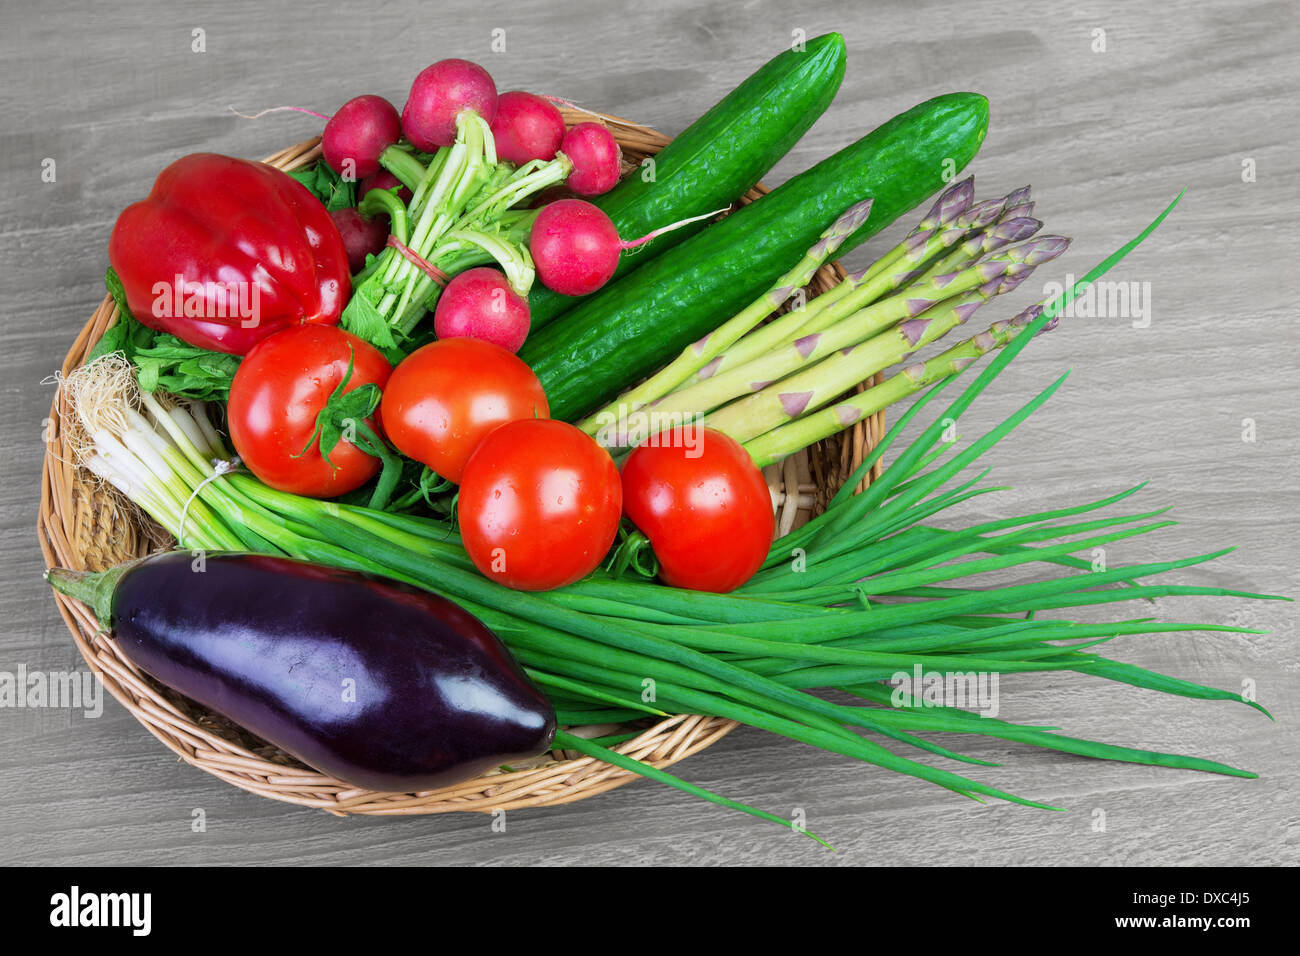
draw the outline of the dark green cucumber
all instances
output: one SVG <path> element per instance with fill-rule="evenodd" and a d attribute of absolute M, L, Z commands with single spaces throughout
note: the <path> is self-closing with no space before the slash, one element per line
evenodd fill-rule
<path fill-rule="evenodd" d="M 827 108 L 837 92 L 844 74 L 846 54 L 842 36 L 834 32 L 808 41 L 801 50 L 787 50 L 764 65 L 665 147 L 654 159 L 653 179 L 638 169 L 608 193 L 591 201 L 607 213 L 623 238 L 635 239 L 657 228 L 730 205 L 752 188 L 792 147 Z M 615 277 L 631 272 L 705 227 L 701 222 L 663 235 L 623 257 Z M 537 331 L 582 299 L 557 294 L 536 283 L 529 298 L 531 329 Z"/>
<path fill-rule="evenodd" d="M 527 341 L 519 353 L 541 379 L 553 418 L 572 421 L 610 400 L 750 303 L 805 254 L 822 231 L 849 206 L 868 197 L 875 199 L 867 221 L 842 244 L 841 253 L 847 252 L 929 197 L 975 156 L 987 130 L 988 100 L 976 93 L 951 93 L 931 99 L 891 119 L 867 136 L 591 296 Z"/>

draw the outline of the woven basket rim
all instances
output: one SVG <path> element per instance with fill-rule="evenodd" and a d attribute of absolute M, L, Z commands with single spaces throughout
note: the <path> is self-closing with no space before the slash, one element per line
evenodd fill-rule
<path fill-rule="evenodd" d="M 283 802 L 320 809 L 333 814 L 407 815 L 465 811 L 486 812 L 565 804 L 600 794 L 638 779 L 639 775 L 579 754 L 549 752 L 528 766 L 492 772 L 450 787 L 415 793 L 389 794 L 357 788 L 306 767 L 267 744 L 255 749 L 256 739 L 152 681 L 126 659 L 86 606 L 56 591 L 56 605 L 83 658 L 112 696 L 180 759 L 241 789 Z M 46 564 L 81 570 L 96 563 L 93 547 L 78 535 L 87 527 L 100 531 L 114 561 L 146 553 L 171 540 L 145 514 L 112 489 L 98 486 L 65 455 L 62 390 L 57 390 L 48 417 L 36 532 Z M 739 726 L 732 720 L 698 715 L 672 715 L 611 749 L 663 769 L 705 749 Z M 794 455 L 764 472 L 781 487 L 773 492 L 780 534 L 788 533 L 798 516 L 817 506 L 813 493 L 829 491 L 799 473 Z M 671 139 L 647 126 L 616 116 L 561 109 L 567 124 L 597 118 L 609 127 L 632 165 L 662 149 Z M 822 471 L 842 478 L 853 471 L 883 433 L 883 411 L 857 424 Z M 65 376 L 81 365 L 106 329 L 118 318 L 114 301 L 107 294 L 71 345 L 60 372 Z M 263 162 L 289 171 L 320 158 L 320 137 L 313 137 L 269 156 Z M 820 269 L 812 285 L 827 288 L 845 274 L 836 261 Z M 750 202 L 768 190 L 760 184 L 741 200 Z"/>

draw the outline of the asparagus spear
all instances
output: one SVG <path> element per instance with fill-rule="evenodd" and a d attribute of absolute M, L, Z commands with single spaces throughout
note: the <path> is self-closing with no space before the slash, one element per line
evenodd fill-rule
<path fill-rule="evenodd" d="M 782 380 L 713 412 L 706 419 L 708 425 L 743 443 L 772 429 L 776 423 L 793 419 L 820 408 L 882 370 L 901 361 L 965 323 L 978 308 L 995 296 L 1013 290 L 1027 276 L 1028 272 L 993 280 L 981 287 L 946 301 L 913 319 L 909 319 L 857 345 L 842 349 Z"/>
<path fill-rule="evenodd" d="M 1009 343 L 1041 314 L 1045 306 L 1041 303 L 1027 309 L 1009 321 L 997 321 L 986 330 L 926 361 L 908 366 L 882 383 L 828 407 L 796 419 L 744 443 L 745 448 L 759 467 L 774 463 L 800 449 L 849 427 L 862 418 L 871 415 L 940 380 L 958 373 L 985 354 Z M 1055 317 L 1041 331 L 1048 331 L 1058 323 Z"/>
<path fill-rule="evenodd" d="M 859 344 L 900 321 L 914 319 L 937 304 L 963 295 L 988 283 L 1025 274 L 1036 265 L 1056 257 L 1066 248 L 1069 240 L 1058 236 L 1040 236 L 1002 248 L 957 274 L 940 276 L 909 288 L 906 294 L 886 299 L 851 314 L 824 331 L 810 333 L 743 366 L 673 393 L 652 405 L 655 414 L 684 415 L 706 413 L 739 396 L 763 390 L 776 381 L 835 352 Z M 1019 229 L 1018 225 L 1006 224 L 1008 229 Z"/>
<path fill-rule="evenodd" d="M 1027 202 L 1029 191 L 1027 185 L 1004 197 L 971 204 L 943 223 L 945 231 L 932 237 L 914 238 L 937 225 L 933 210 L 909 236 L 910 252 L 903 260 L 913 268 L 900 270 L 897 255 L 890 262 L 888 283 L 883 292 L 873 298 L 865 291 L 830 312 L 820 314 L 800 326 L 796 331 L 777 339 L 774 328 L 765 328 L 756 333 L 753 346 L 747 338 L 733 354 L 726 355 L 733 367 L 789 341 L 821 330 L 850 314 L 856 305 L 864 307 L 877 299 L 899 294 L 906 287 L 937 276 L 959 271 L 1001 246 L 1031 237 L 1043 224 L 1029 216 L 1034 204 Z"/>
<path fill-rule="evenodd" d="M 897 290 L 916 267 L 962 238 L 965 231 L 953 231 L 973 200 L 973 177 L 968 177 L 945 190 L 905 240 L 860 272 L 850 274 L 841 283 L 814 299 L 802 309 L 790 312 L 751 332 L 696 371 L 685 385 L 705 380 L 757 358 L 789 339 L 821 329 L 860 308 Z"/>
<path fill-rule="evenodd" d="M 919 274 L 917 281 L 924 281 L 938 276 L 960 271 L 983 255 L 994 250 L 1006 242 L 1027 238 L 1033 235 L 1042 224 L 1031 216 L 1034 204 L 1027 201 L 1029 187 L 1022 187 L 1002 199 L 1003 211 L 996 223 L 987 225 L 971 234 L 946 254 L 936 260 Z M 1023 220 L 1024 230 L 1014 238 L 1003 240 L 994 233 L 997 227 L 1018 220 Z"/>
<path fill-rule="evenodd" d="M 685 349 L 675 360 L 649 379 L 625 392 L 606 407 L 579 423 L 578 427 L 593 435 L 600 429 L 603 416 L 620 411 L 633 412 L 676 388 L 784 304 L 796 291 L 808 283 L 819 268 L 833 256 L 845 239 L 865 222 L 874 201 L 868 199 L 853 205 L 832 223 L 798 263 L 778 279 L 770 289 L 726 323 Z"/>

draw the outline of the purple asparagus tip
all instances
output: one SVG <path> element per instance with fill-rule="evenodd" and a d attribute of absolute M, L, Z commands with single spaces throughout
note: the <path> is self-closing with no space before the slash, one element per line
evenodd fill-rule
<path fill-rule="evenodd" d="M 1042 224 L 1037 220 L 1027 218 L 1001 221 L 986 232 L 982 231 L 963 243 L 963 252 L 972 257 L 995 251 L 1009 244 L 1032 236 Z"/>
<path fill-rule="evenodd" d="M 1009 205 L 1003 214 L 1002 221 L 1007 221 L 1014 218 L 1027 217 L 1032 216 L 1035 207 L 1035 203 L 1031 201 L 1018 204 L 1014 206 Z"/>
<path fill-rule="evenodd" d="M 932 229 L 919 232 L 915 232 L 907 237 L 903 244 L 905 257 L 914 261 L 923 251 L 926 247 L 933 233 Z"/>
<path fill-rule="evenodd" d="M 1006 207 L 1011 208 L 1029 202 L 1031 190 L 1030 185 L 1026 185 L 1010 192 L 1005 198 Z"/>
<path fill-rule="evenodd" d="M 909 319 L 901 323 L 898 327 L 910 347 L 916 347 L 932 320 L 928 319 Z"/>
<path fill-rule="evenodd" d="M 901 374 L 910 380 L 913 385 L 919 384 L 924 378 L 926 367 L 924 363 L 917 363 L 908 366 L 902 369 Z"/>
<path fill-rule="evenodd" d="M 813 333 L 796 339 L 793 344 L 803 359 L 807 359 L 814 349 L 821 336 L 821 333 Z"/>
<path fill-rule="evenodd" d="M 1003 219 L 995 226 L 991 234 L 999 239 L 1003 243 L 1017 242 L 1032 236 L 1043 226 L 1042 221 L 1029 217 L 1017 217 L 1010 219 Z"/>
<path fill-rule="evenodd" d="M 1008 247 L 1004 251 L 1010 261 L 1023 263 L 1032 267 L 1051 260 L 1062 254 L 1070 244 L 1070 239 L 1060 236 L 1049 235 L 1047 236 L 1038 236 Z"/>
<path fill-rule="evenodd" d="M 788 415 L 793 418 L 801 414 L 810 402 L 813 395 L 812 390 L 792 393 L 780 393 L 779 398 L 783 408 Z"/>
<path fill-rule="evenodd" d="M 980 228 L 990 225 L 998 220 L 1005 208 L 1005 199 L 992 199 L 982 201 L 973 205 L 966 210 L 958 224 L 966 228 Z"/>
<path fill-rule="evenodd" d="M 986 299 L 998 295 L 1009 293 L 1019 286 L 1034 269 L 1020 264 L 1013 264 L 1008 267 L 1010 271 L 1005 275 L 993 279 L 981 286 L 978 291 Z"/>
<path fill-rule="evenodd" d="M 922 219 L 915 232 L 946 225 L 954 221 L 969 206 L 973 199 L 973 175 L 965 179 L 949 186 L 941 193 L 929 211 Z"/>
<path fill-rule="evenodd" d="M 1039 303 L 1029 307 L 1009 321 L 1012 327 L 1023 328 L 1033 323 L 1045 310 L 1045 304 Z M 1059 313 L 1049 320 L 1040 331 L 1040 334 L 1054 329 L 1059 323 Z"/>
<path fill-rule="evenodd" d="M 905 311 L 907 316 L 914 317 L 925 311 L 934 305 L 936 300 L 925 298 L 910 298 L 905 301 Z"/>
<path fill-rule="evenodd" d="M 717 371 L 719 366 L 722 361 L 722 356 L 717 356 L 700 369 L 697 374 L 699 379 L 703 380 L 712 377 Z"/>
<path fill-rule="evenodd" d="M 835 414 L 841 425 L 846 427 L 852 425 L 862 417 L 862 411 L 851 405 L 840 405 L 835 407 Z"/>
<path fill-rule="evenodd" d="M 1024 282 L 1033 269 L 1033 267 L 1027 267 L 1024 272 L 1009 273 L 999 284 L 996 294 L 1005 294 L 1011 292 Z"/>
<path fill-rule="evenodd" d="M 941 196 L 942 204 L 939 222 L 945 225 L 955 220 L 973 202 L 974 194 L 974 179 L 973 175 L 949 187 Z"/>
<path fill-rule="evenodd" d="M 865 222 L 869 215 L 874 201 L 874 198 L 868 198 L 849 207 L 839 218 L 832 227 L 832 232 L 840 234 L 842 238 L 853 232 Z"/>
<path fill-rule="evenodd" d="M 1027 326 L 1040 316 L 1045 309 L 1045 305 L 1041 303 L 1029 306 L 1011 320 L 1012 325 L 1023 326 Z"/>
<path fill-rule="evenodd" d="M 959 373 L 975 362 L 975 357 L 966 356 L 951 360 L 951 366 L 954 372 Z"/>
<path fill-rule="evenodd" d="M 953 310 L 959 323 L 965 323 L 985 301 L 981 297 L 972 301 L 963 303 L 955 306 Z"/>

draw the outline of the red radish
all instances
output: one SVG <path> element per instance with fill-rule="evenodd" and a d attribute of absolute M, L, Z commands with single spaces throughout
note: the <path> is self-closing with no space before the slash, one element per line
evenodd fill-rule
<path fill-rule="evenodd" d="M 551 203 L 540 211 L 530 230 L 529 247 L 538 276 L 547 288 L 564 295 L 577 296 L 589 294 L 604 285 L 616 270 L 621 252 L 641 245 L 664 233 L 693 222 L 713 217 L 726 210 L 720 209 L 661 227 L 635 240 L 621 240 L 611 219 L 594 204 L 578 199 L 563 199 Z"/>
<path fill-rule="evenodd" d="M 566 181 L 570 189 L 579 195 L 592 196 L 606 193 L 618 183 L 621 173 L 622 154 L 620 148 L 609 130 L 596 122 L 583 122 L 575 125 L 565 133 L 559 149 L 573 164 L 573 169 Z"/>
<path fill-rule="evenodd" d="M 555 156 L 565 135 L 565 123 L 558 109 L 543 97 L 521 91 L 508 91 L 498 96 L 496 116 L 491 125 L 498 158 L 519 165 L 535 160 L 550 160 Z"/>
<path fill-rule="evenodd" d="M 477 267 L 465 271 L 452 278 L 439 298 L 435 309 L 434 324 L 438 339 L 465 337 L 489 342 L 514 353 L 521 347 L 529 332 L 530 316 L 527 300 L 515 292 L 502 272 L 489 267 Z"/>
<path fill-rule="evenodd" d="M 396 195 L 404 204 L 409 202 L 413 196 L 411 190 L 402 185 L 396 176 L 386 170 L 382 169 L 358 183 L 357 194 L 358 203 L 369 192 L 374 189 L 390 189 L 401 186 Z"/>
<path fill-rule="evenodd" d="M 402 132 L 402 124 L 395 107 L 384 98 L 374 95 L 362 95 L 348 101 L 326 122 L 322 136 L 322 153 L 331 169 L 348 179 L 357 180 L 373 175 L 380 170 L 378 158 L 385 149 L 397 142 Z"/>
<path fill-rule="evenodd" d="M 378 255 L 385 247 L 390 227 L 386 217 L 367 217 L 354 208 L 349 207 L 330 211 L 330 216 L 342 237 L 348 260 L 350 271 L 355 275 L 365 267 L 367 254 Z"/>
<path fill-rule="evenodd" d="M 457 133 L 457 117 L 464 111 L 472 111 L 490 125 L 496 114 L 498 97 L 495 85 L 487 71 L 477 64 L 461 59 L 446 59 L 428 66 L 416 76 L 401 116 L 401 127 L 408 140 L 419 149 L 429 152 L 454 143 Z"/>
<path fill-rule="evenodd" d="M 593 205 L 581 200 L 572 199 L 554 202 L 542 209 L 531 228 L 529 246 L 540 280 L 550 289 L 561 294 L 575 296 L 589 294 L 604 285 L 615 272 L 621 250 L 621 241 L 615 226 L 606 214 Z"/>

